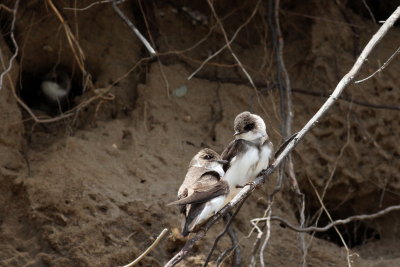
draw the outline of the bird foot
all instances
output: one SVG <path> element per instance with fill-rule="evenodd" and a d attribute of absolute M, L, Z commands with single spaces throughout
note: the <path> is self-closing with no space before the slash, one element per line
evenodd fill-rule
<path fill-rule="evenodd" d="M 238 185 L 236 185 L 236 188 L 244 188 L 244 187 L 249 185 L 250 186 L 255 184 L 254 181 L 250 181 L 252 182 L 247 182 L 246 184 L 242 186 Z"/>

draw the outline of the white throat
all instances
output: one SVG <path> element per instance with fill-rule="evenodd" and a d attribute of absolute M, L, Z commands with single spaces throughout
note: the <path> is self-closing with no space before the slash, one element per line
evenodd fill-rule
<path fill-rule="evenodd" d="M 268 139 L 268 135 L 264 132 L 258 131 L 254 133 L 255 132 L 250 131 L 237 136 L 236 140 L 237 139 L 242 139 L 253 143 L 258 145 L 264 143 L 264 141 Z"/>

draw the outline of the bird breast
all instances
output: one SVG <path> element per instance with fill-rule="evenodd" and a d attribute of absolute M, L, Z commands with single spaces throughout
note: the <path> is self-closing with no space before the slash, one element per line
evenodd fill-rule
<path fill-rule="evenodd" d="M 272 155 L 272 147 L 270 142 L 265 142 L 263 146 L 261 148 L 259 154 L 259 159 L 256 167 L 254 171 L 254 175 L 253 179 L 257 175 L 263 170 L 267 168 L 269 164 L 269 161 Z"/>
<path fill-rule="evenodd" d="M 67 91 L 59 86 L 59 84 L 51 81 L 44 81 L 41 86 L 42 88 L 43 93 L 52 100 L 56 102 L 62 100 L 68 93 Z"/>
<path fill-rule="evenodd" d="M 259 153 L 258 149 L 254 146 L 248 145 L 246 151 L 237 155 L 231 160 L 229 169 L 227 171 L 224 177 L 228 183 L 231 191 L 237 191 L 236 186 L 244 186 L 248 182 L 249 182 L 256 167 L 259 160 Z"/>

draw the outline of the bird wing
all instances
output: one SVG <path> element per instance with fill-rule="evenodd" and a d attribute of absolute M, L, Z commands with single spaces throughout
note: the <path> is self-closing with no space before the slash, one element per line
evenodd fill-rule
<path fill-rule="evenodd" d="M 190 167 L 185 177 L 183 182 L 178 191 L 178 196 L 177 194 L 178 200 L 187 196 L 188 194 L 188 188 L 195 184 L 198 179 L 202 177 L 202 175 L 203 175 L 209 171 L 205 168 L 201 167 Z"/>
<path fill-rule="evenodd" d="M 224 150 L 221 155 L 222 159 L 231 162 L 232 159 L 237 155 L 239 151 L 243 151 L 246 144 L 244 140 L 240 139 L 235 139 L 237 140 L 233 140 Z M 225 171 L 230 168 L 230 164 L 229 163 L 224 166 L 224 171 Z"/>
<path fill-rule="evenodd" d="M 167 205 L 178 205 L 197 204 L 206 202 L 214 198 L 229 193 L 229 187 L 225 180 L 220 180 L 220 177 L 216 177 L 214 173 L 205 173 L 199 180 L 193 187 L 193 193 L 186 197 L 181 198 L 178 200 L 170 203 Z M 209 180 L 210 178 L 216 181 L 210 184 L 211 183 L 204 183 L 204 180 Z"/>
<path fill-rule="evenodd" d="M 283 153 L 283 151 L 292 140 L 297 137 L 298 133 L 298 132 L 294 134 L 286 140 L 283 141 L 281 145 L 280 145 L 275 153 L 274 158 L 277 158 L 282 151 Z"/>

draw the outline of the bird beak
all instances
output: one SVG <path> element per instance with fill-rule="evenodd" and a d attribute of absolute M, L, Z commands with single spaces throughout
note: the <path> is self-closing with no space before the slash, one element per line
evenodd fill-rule
<path fill-rule="evenodd" d="M 217 162 L 224 165 L 229 163 L 229 161 L 225 160 L 217 160 Z"/>
<path fill-rule="evenodd" d="M 235 132 L 233 136 L 236 136 L 241 134 L 241 132 Z"/>

